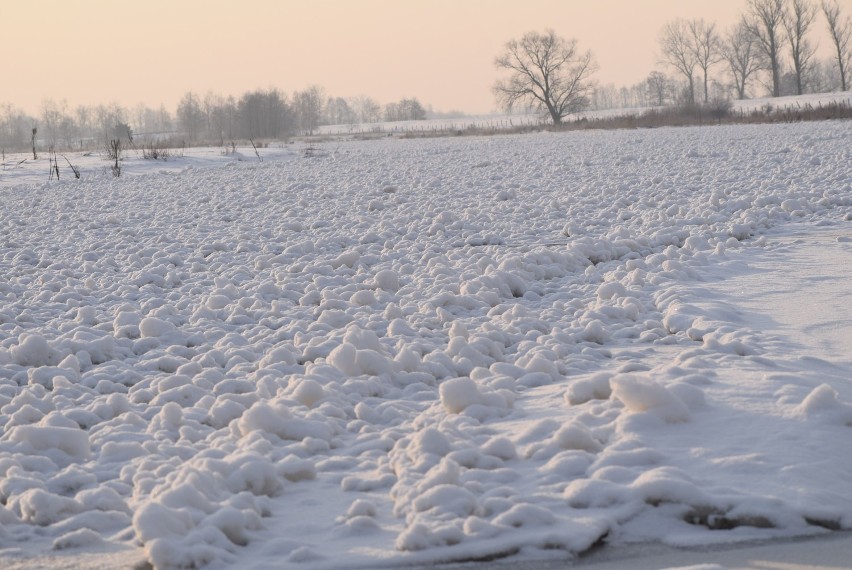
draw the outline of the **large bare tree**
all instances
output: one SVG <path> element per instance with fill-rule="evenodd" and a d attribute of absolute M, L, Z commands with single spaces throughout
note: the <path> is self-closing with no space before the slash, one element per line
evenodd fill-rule
<path fill-rule="evenodd" d="M 756 38 L 748 29 L 747 25 L 741 21 L 728 32 L 722 44 L 722 56 L 728 65 L 729 71 L 733 79 L 737 93 L 738 99 L 745 99 L 748 83 L 752 76 L 762 68 L 757 51 Z"/>
<path fill-rule="evenodd" d="M 696 64 L 701 69 L 703 77 L 703 92 L 705 104 L 709 102 L 709 94 L 708 90 L 709 78 L 709 68 L 717 63 L 721 61 L 720 46 L 720 39 L 715 27 L 715 23 L 708 23 L 703 18 L 690 20 L 688 26 L 691 37 L 691 47 L 693 51 Z"/>
<path fill-rule="evenodd" d="M 662 62 L 672 67 L 686 78 L 688 84 L 687 101 L 690 105 L 695 103 L 695 69 L 697 65 L 696 51 L 694 48 L 692 34 L 689 23 L 681 19 L 676 19 L 666 24 L 663 29 L 659 40 L 662 58 Z"/>
<path fill-rule="evenodd" d="M 845 91 L 850 87 L 848 74 L 852 68 L 852 16 L 842 17 L 837 1 L 823 0 L 822 6 L 834 47 L 841 83 L 841 90 Z"/>
<path fill-rule="evenodd" d="M 520 104 L 526 104 L 548 112 L 554 124 L 560 124 L 567 115 L 585 109 L 589 103 L 589 95 L 592 88 L 591 76 L 598 69 L 591 52 L 579 52 L 576 39 L 563 39 L 552 30 L 547 30 L 543 33 L 529 31 L 519 40 L 511 40 L 505 44 L 504 52 L 495 59 L 495 67 L 509 73 L 507 77 L 498 80 L 492 89 L 500 105 L 509 110 Z"/>
<path fill-rule="evenodd" d="M 805 37 L 816 19 L 817 7 L 808 0 L 791 0 L 791 9 L 784 19 L 784 23 L 790 45 L 790 54 L 792 59 L 796 83 L 797 94 L 801 95 L 804 90 L 805 77 L 817 48 Z"/>
<path fill-rule="evenodd" d="M 745 21 L 749 30 L 756 38 L 761 51 L 766 60 L 771 75 L 772 85 L 772 97 L 778 97 L 781 93 L 781 52 L 784 28 L 784 21 L 785 13 L 784 0 L 749 0 L 749 12 Z"/>

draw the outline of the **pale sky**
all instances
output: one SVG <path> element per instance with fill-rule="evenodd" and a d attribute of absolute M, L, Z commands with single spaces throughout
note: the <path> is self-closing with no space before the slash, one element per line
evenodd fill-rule
<path fill-rule="evenodd" d="M 115 102 L 131 108 L 139 102 L 155 108 L 163 103 L 171 112 L 188 89 L 202 95 L 208 91 L 237 96 L 251 89 L 276 87 L 288 93 L 316 84 L 323 86 L 327 94 L 342 97 L 366 95 L 384 103 L 412 96 L 438 110 L 460 110 L 470 113 L 487 112 L 496 108 L 490 88 L 497 75 L 493 62 L 505 42 L 528 31 L 552 28 L 561 36 L 577 39 L 582 50 L 591 49 L 599 64 L 598 82 L 627 86 L 642 80 L 657 66 L 657 42 L 660 28 L 670 19 L 702 17 L 724 29 L 733 24 L 746 7 L 745 0 L 101 0 L 0 0 L 0 103 L 11 103 L 31 113 L 38 113 L 43 99 L 66 100 L 70 107 Z M 840 0 L 843 11 L 852 12 L 852 0 Z M 822 44 L 826 44 L 822 19 L 817 23 Z"/>

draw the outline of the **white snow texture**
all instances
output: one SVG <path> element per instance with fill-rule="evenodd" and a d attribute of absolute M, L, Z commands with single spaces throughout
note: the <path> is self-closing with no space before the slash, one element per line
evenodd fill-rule
<path fill-rule="evenodd" d="M 681 546 L 852 529 L 851 387 L 849 353 L 815 354 L 772 328 L 768 318 L 743 314 L 724 280 L 748 271 L 748 262 L 785 253 L 773 236 L 795 227 L 852 233 L 852 122 L 524 135 L 487 138 L 339 142 L 313 158 L 288 149 L 261 163 L 227 162 L 193 168 L 192 151 L 163 172 L 128 161 L 129 176 L 7 185 L 0 196 L 0 544 L 23 556 L 126 547 L 158 568 L 339 568 L 395 566 L 510 556 L 573 556 L 598 543 L 658 541 Z M 824 303 L 815 291 L 804 302 Z"/>

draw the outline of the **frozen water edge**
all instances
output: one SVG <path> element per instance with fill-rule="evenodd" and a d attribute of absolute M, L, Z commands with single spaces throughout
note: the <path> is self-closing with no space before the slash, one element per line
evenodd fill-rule
<path fill-rule="evenodd" d="M 577 559 L 526 560 L 522 558 L 484 563 L 449 564 L 436 567 L 442 570 L 475 570 L 480 567 L 498 570 L 563 570 L 569 568 L 593 570 L 672 570 L 676 569 L 707 570 L 818 570 L 847 568 L 852 554 L 852 537 L 849 532 L 839 532 L 817 537 L 803 537 L 689 548 L 679 548 L 658 544 L 647 543 L 625 546 L 597 549 Z M 437 566 L 409 567 L 409 570 L 431 570 Z"/>
<path fill-rule="evenodd" d="M 343 146 L 332 164 L 309 159 L 123 180 L 12 189 L 4 198 L 2 341 L 2 389 L 3 547 L 82 551 L 141 542 L 159 566 L 210 562 L 212 567 L 363 567 L 496 556 L 513 549 L 582 552 L 604 535 L 611 545 L 644 541 L 691 547 L 849 527 L 848 464 L 842 450 L 849 420 L 848 366 L 837 351 L 810 354 L 807 334 L 839 339 L 837 311 L 815 315 L 824 325 L 793 335 L 803 320 L 783 307 L 769 273 L 808 280 L 824 263 L 780 234 L 800 227 L 843 232 L 849 212 L 848 123 L 808 126 L 694 130 Z M 809 279 L 810 288 L 795 304 L 822 303 L 837 293 L 830 279 Z M 537 239 L 563 246 L 516 246 Z"/>
<path fill-rule="evenodd" d="M 776 364 L 798 370 L 803 377 L 813 373 L 822 380 L 833 378 L 841 384 L 848 384 L 852 351 L 852 306 L 843 300 L 849 293 L 848 285 L 852 280 L 852 228 L 847 222 L 819 224 L 796 224 L 769 231 L 762 251 L 747 250 L 731 257 L 736 269 L 703 269 L 701 288 L 695 305 L 719 312 L 720 305 L 728 306 L 729 312 L 767 336 L 779 350 L 773 357 Z M 847 530 L 808 536 L 794 535 L 787 538 L 711 543 L 701 546 L 676 546 L 653 542 L 631 543 L 616 540 L 594 548 L 576 558 L 564 559 L 560 554 L 540 560 L 527 560 L 521 555 L 480 563 L 449 564 L 441 567 L 450 570 L 485 568 L 516 568 L 520 570 L 552 570 L 577 567 L 598 570 L 651 570 L 682 568 L 703 568 L 740 570 L 846 568 L 852 558 L 852 535 Z"/>

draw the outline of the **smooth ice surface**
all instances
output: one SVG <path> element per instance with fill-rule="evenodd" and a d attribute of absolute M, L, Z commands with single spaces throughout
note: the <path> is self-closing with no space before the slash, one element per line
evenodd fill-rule
<path fill-rule="evenodd" d="M 606 552 L 651 543 L 670 548 L 704 549 L 737 542 L 807 536 L 852 527 L 850 346 L 852 313 L 846 300 L 852 248 L 852 123 L 821 123 L 338 143 L 308 157 L 293 149 L 272 149 L 264 162 L 234 162 L 193 152 L 164 166 L 128 160 L 128 176 L 32 183 L 9 176 L 0 201 L 0 562 L 9 567 L 77 565 L 103 567 L 118 559 L 169 567 L 314 568 L 386 567 L 508 557 L 510 563 L 572 557 L 601 545 Z M 691 559 L 681 566 L 729 562 Z"/>

